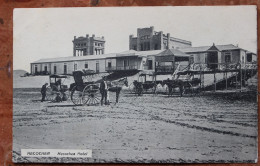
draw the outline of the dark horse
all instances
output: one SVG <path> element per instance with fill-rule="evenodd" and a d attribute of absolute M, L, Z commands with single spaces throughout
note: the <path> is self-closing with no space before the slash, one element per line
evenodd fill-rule
<path fill-rule="evenodd" d="M 124 86 L 124 85 L 128 87 L 128 81 L 126 77 L 119 80 L 113 81 L 112 80 L 109 84 L 108 82 L 108 91 L 111 92 L 115 92 L 116 94 L 116 103 L 120 102 L 119 101 L 119 96 L 123 86 Z"/>
<path fill-rule="evenodd" d="M 173 94 L 173 89 L 175 88 L 179 88 L 180 94 L 181 97 L 183 93 L 183 90 L 184 82 L 181 80 L 176 79 L 178 80 L 172 80 L 166 79 L 168 80 L 163 80 L 161 84 L 163 85 L 161 86 L 167 85 L 168 87 L 168 96 L 172 96 Z"/>
<path fill-rule="evenodd" d="M 133 84 L 135 88 L 135 93 L 139 95 L 137 96 L 141 96 L 141 95 L 143 92 L 144 88 L 142 82 L 138 82 L 136 79 L 133 83 Z"/>

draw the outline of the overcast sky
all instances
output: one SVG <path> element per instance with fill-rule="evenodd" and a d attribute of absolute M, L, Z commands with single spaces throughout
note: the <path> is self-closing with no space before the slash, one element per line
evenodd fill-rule
<path fill-rule="evenodd" d="M 62 8 L 23 9 L 14 9 L 14 69 L 22 69 L 30 71 L 30 63 L 43 58 L 60 57 L 73 56 L 73 48 L 72 41 L 75 36 L 86 36 L 86 34 L 100 36 L 104 36 L 106 41 L 105 49 L 105 53 L 114 53 L 129 50 L 129 34 L 136 36 L 137 28 L 154 26 L 155 31 L 163 31 L 165 34 L 170 33 L 172 37 L 175 37 L 187 40 L 192 41 L 192 46 L 206 46 L 214 44 L 233 44 L 256 53 L 257 45 L 257 39 L 256 6 L 243 6 L 223 7 L 218 7 L 124 7 Z"/>

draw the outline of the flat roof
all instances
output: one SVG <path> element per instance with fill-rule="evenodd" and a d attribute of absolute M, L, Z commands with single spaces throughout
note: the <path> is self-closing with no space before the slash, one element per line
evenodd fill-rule
<path fill-rule="evenodd" d="M 193 47 L 179 48 L 180 51 L 187 53 L 203 52 L 205 52 L 210 48 L 213 46 L 201 46 L 199 47 Z M 244 50 L 244 49 L 238 47 L 233 45 L 234 44 L 229 44 L 225 45 L 215 45 L 215 46 L 219 51 L 230 50 L 235 50 L 239 49 Z"/>
<path fill-rule="evenodd" d="M 89 60 L 102 59 L 116 57 L 116 54 L 114 53 L 110 53 L 112 54 L 107 54 L 95 55 L 79 56 L 74 56 L 64 57 L 50 58 L 42 59 L 32 62 L 33 63 L 42 63 L 59 62 L 65 62 L 74 61 Z"/>

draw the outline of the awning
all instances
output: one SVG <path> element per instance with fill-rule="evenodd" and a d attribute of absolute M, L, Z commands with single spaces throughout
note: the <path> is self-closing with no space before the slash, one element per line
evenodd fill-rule
<path fill-rule="evenodd" d="M 155 56 L 155 61 L 159 62 L 163 62 L 178 61 L 176 62 L 181 61 L 189 61 L 189 55 L 186 54 L 178 50 L 174 49 L 168 49 L 156 55 Z"/>
<path fill-rule="evenodd" d="M 143 70 L 139 72 L 139 76 L 143 76 L 147 75 L 152 76 L 154 75 L 154 71 L 148 70 Z"/>

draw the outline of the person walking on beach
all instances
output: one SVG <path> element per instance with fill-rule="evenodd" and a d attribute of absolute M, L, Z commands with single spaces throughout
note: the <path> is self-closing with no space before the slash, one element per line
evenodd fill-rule
<path fill-rule="evenodd" d="M 99 90 L 100 88 L 101 98 L 101 105 L 103 105 L 103 100 L 105 100 L 105 105 L 107 105 L 107 92 L 108 90 L 106 81 L 106 77 L 103 77 L 101 83 L 100 82 L 100 86 Z"/>
<path fill-rule="evenodd" d="M 41 91 L 42 97 L 41 102 L 45 101 L 46 94 L 47 88 L 48 83 L 46 83 L 42 86 Z"/>

